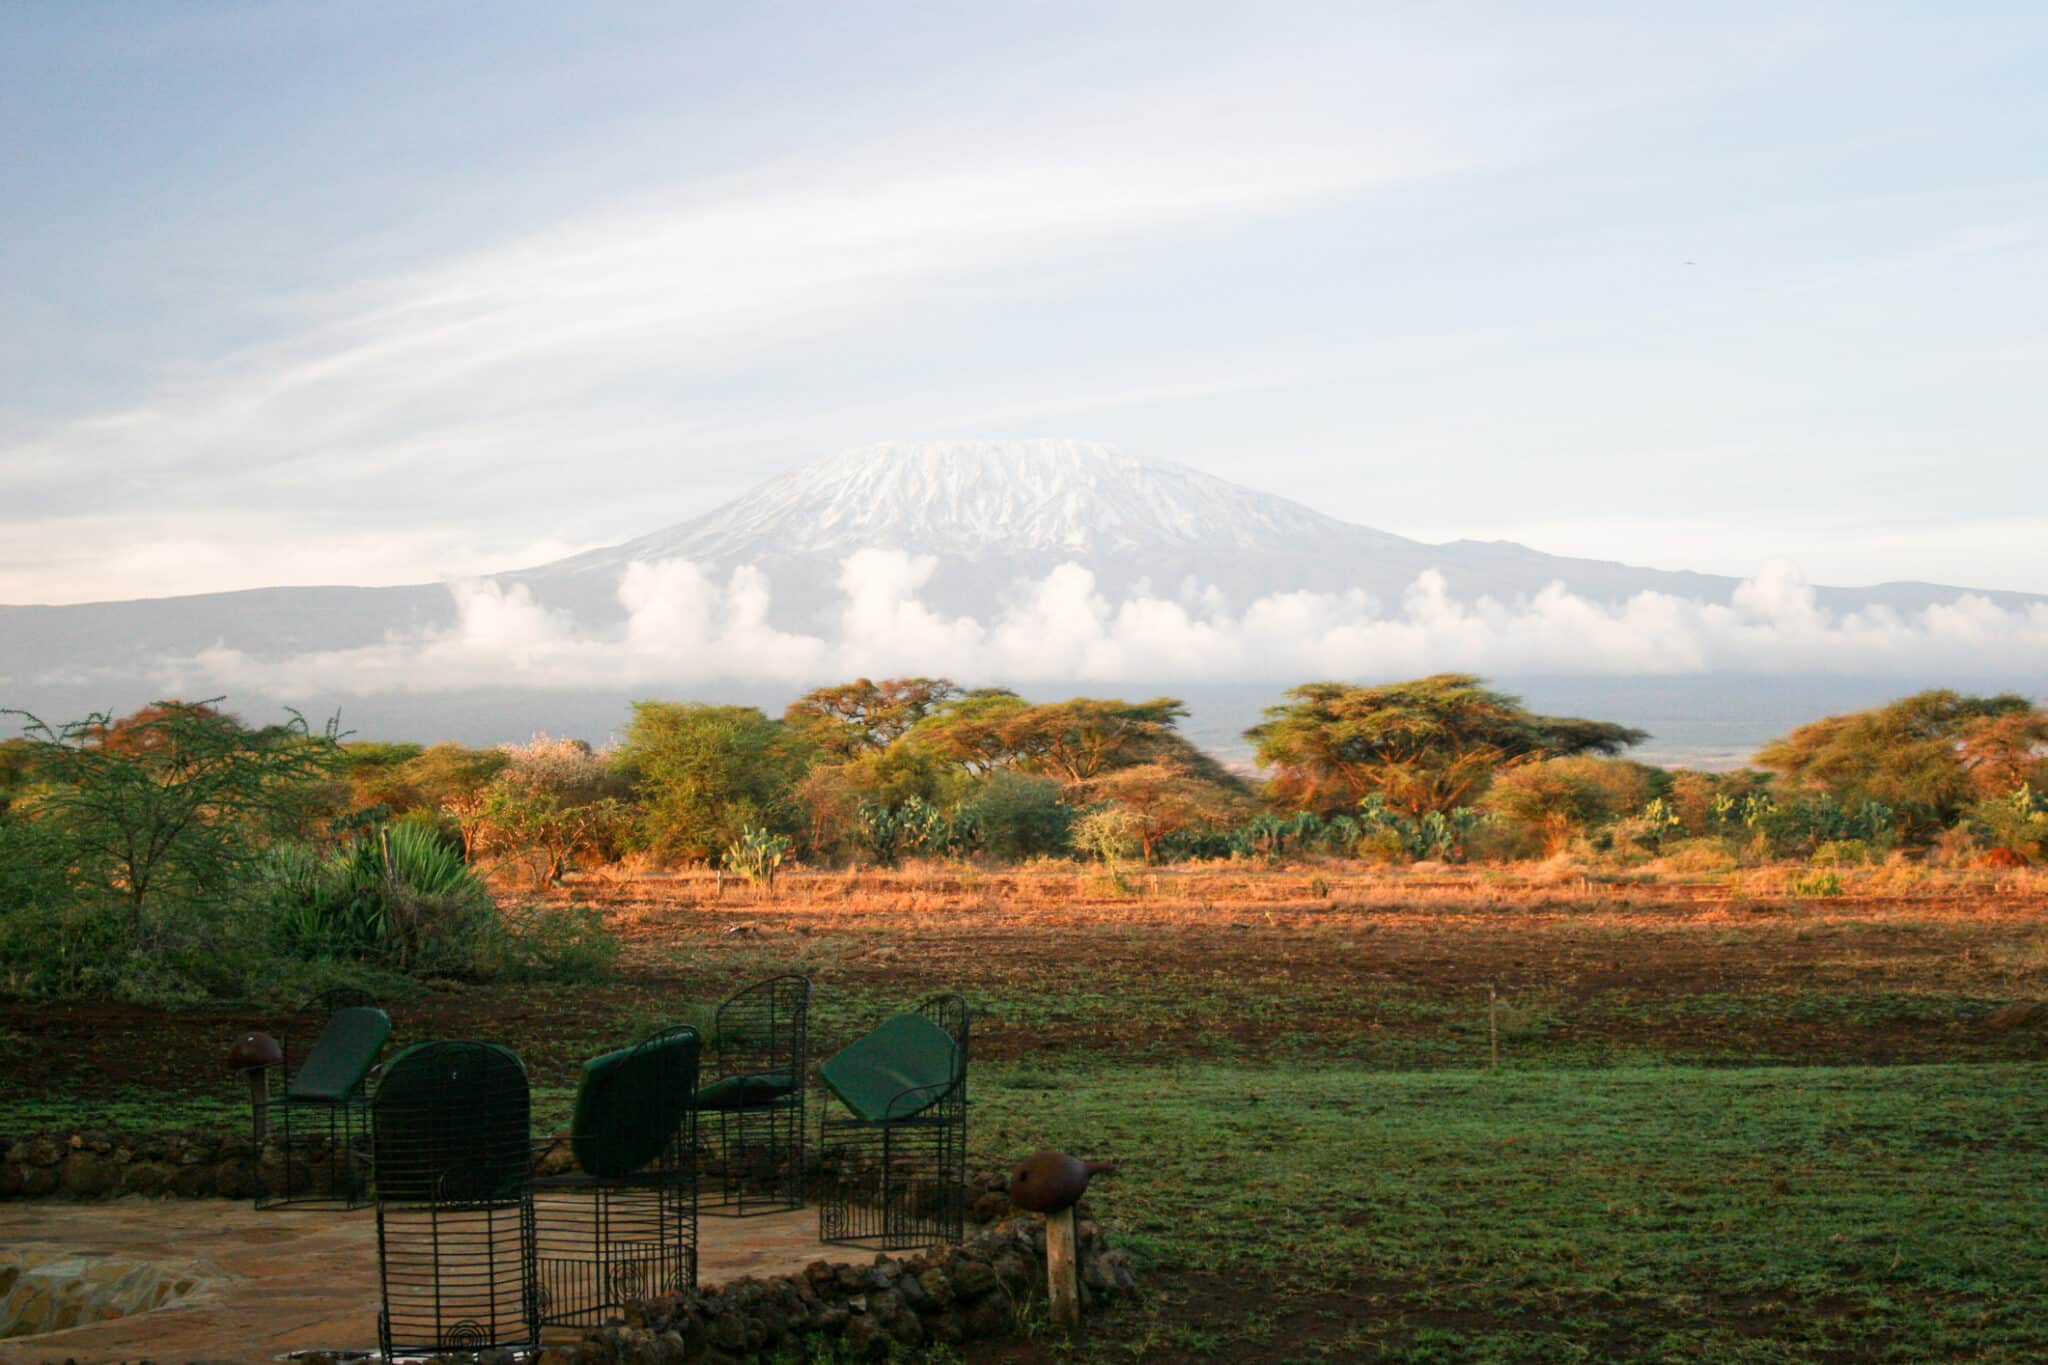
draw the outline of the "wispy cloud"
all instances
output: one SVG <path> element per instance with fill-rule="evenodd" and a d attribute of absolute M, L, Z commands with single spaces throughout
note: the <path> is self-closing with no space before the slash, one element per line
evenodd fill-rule
<path fill-rule="evenodd" d="M 614 207 L 396 279 L 366 282 L 336 298 L 314 301 L 299 333 L 221 360 L 131 408 L 74 421 L 6 451 L 9 484 L 51 495 L 93 471 L 239 470 L 258 483 L 281 486 L 402 471 L 424 462 L 441 472 L 485 469 L 515 441 L 523 453 L 570 435 L 581 412 L 586 446 L 607 436 L 588 414 L 627 375 L 733 367 L 734 351 L 819 329 L 858 331 L 863 314 L 912 285 L 1049 256 L 1078 243 L 1124 237 L 1218 216 L 1272 213 L 1304 200 L 1418 172 L 1430 164 L 1417 147 L 1391 134 L 1372 143 L 1309 137 L 1287 146 L 1201 141 L 1202 129 L 1178 129 L 1170 139 L 1109 126 L 1083 156 L 1048 156 L 1039 141 L 919 166 L 914 153 L 851 166 L 802 166 L 708 183 Z"/>

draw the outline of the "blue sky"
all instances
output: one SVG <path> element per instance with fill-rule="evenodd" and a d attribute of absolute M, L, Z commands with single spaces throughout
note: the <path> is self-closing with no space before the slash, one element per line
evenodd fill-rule
<path fill-rule="evenodd" d="M 1514 538 L 1551 551 L 1741 574 L 1784 556 L 1819 583 L 1907 578 L 2048 591 L 2048 462 L 2041 433 L 2048 354 L 2048 11 L 2036 6 L 1015 5 L 44 4 L 0 9 L 0 602 L 85 600 L 297 582 L 403 583 L 515 566 L 677 522 L 803 460 L 870 441 L 1047 435 L 1118 442 L 1410 536 Z"/>

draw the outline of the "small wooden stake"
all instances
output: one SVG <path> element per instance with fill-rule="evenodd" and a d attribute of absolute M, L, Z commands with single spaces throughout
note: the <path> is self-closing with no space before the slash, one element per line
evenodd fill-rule
<path fill-rule="evenodd" d="M 1491 1069 L 1497 1070 L 1499 1065 L 1498 1027 L 1497 1020 L 1497 989 L 1490 984 L 1489 989 L 1489 1026 L 1491 1061 Z"/>
<path fill-rule="evenodd" d="M 1051 1318 L 1055 1326 L 1068 1329 L 1078 1328 L 1080 1321 L 1075 1246 L 1075 1218 L 1073 1208 L 1047 1214 L 1047 1257 Z"/>

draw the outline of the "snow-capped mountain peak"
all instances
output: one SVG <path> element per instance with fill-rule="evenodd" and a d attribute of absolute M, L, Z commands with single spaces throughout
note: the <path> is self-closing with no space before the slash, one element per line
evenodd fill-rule
<path fill-rule="evenodd" d="M 1142 548 L 1228 552 L 1283 548 L 1295 552 L 1338 536 L 1350 542 L 1361 532 L 1282 497 L 1258 492 L 1175 464 L 1142 459 L 1111 445 L 1073 440 L 1008 440 L 878 444 L 848 450 L 794 470 L 700 519 L 644 537 L 610 552 L 625 559 L 682 556 L 708 561 L 838 555 L 873 546 L 971 559 L 1007 554 L 1094 557 Z"/>

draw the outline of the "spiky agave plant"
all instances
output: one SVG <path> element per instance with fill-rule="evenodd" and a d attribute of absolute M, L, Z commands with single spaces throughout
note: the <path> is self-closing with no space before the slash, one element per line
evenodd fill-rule
<path fill-rule="evenodd" d="M 325 860 L 299 845 L 272 849 L 265 865 L 281 932 L 289 949 L 302 956 L 369 958 L 406 971 L 434 968 L 463 970 L 472 955 L 479 935 L 489 929 L 495 908 L 488 891 L 456 851 L 431 828 L 402 822 L 365 834 Z"/>

